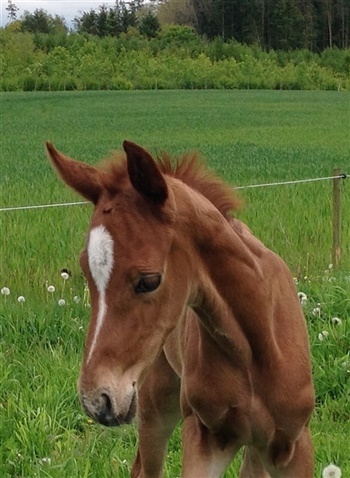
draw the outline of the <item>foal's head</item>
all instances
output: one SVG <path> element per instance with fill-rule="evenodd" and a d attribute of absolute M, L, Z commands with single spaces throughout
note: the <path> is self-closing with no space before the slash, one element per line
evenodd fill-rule
<path fill-rule="evenodd" d="M 126 154 L 102 167 L 96 168 L 66 157 L 54 148 L 51 143 L 46 143 L 49 157 L 64 181 L 75 190 L 94 204 L 94 208 L 86 243 L 80 259 L 82 269 L 86 277 L 90 291 L 92 307 L 91 318 L 79 381 L 79 389 L 82 404 L 88 414 L 105 425 L 115 425 L 130 422 L 135 415 L 138 390 L 148 370 L 160 352 L 168 334 L 174 328 L 197 293 L 196 284 L 198 272 L 188 237 L 193 234 L 195 216 L 199 214 L 201 201 L 224 216 L 238 205 L 238 201 L 232 194 L 232 188 L 214 177 L 201 167 L 194 156 L 185 156 L 177 165 L 173 165 L 165 154 L 158 165 L 147 151 L 132 143 L 124 141 L 123 145 Z M 191 209 L 192 197 L 196 198 L 195 206 Z"/>
<path fill-rule="evenodd" d="M 171 258 L 174 212 L 174 203 L 165 178 L 148 152 L 135 144 L 125 141 L 123 145 L 126 155 L 104 167 L 96 168 L 66 157 L 54 148 L 51 143 L 46 143 L 49 157 L 63 180 L 75 190 L 95 205 L 85 246 L 81 254 L 80 263 L 88 283 L 91 297 L 92 313 L 78 386 L 83 407 L 90 416 L 107 426 L 130 422 L 135 415 L 138 389 L 148 369 L 159 353 L 168 334 L 184 311 L 187 291 L 186 280 L 181 281 L 174 289 L 174 274 L 181 279 L 181 271 L 176 271 L 176 260 Z"/>

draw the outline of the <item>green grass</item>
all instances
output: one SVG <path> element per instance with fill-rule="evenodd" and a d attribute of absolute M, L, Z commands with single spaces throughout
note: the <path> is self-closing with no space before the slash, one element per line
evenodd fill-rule
<path fill-rule="evenodd" d="M 1 207 L 34 204 L 42 204 L 81 200 L 57 180 L 45 156 L 44 143 L 48 138 L 66 154 L 93 164 L 121 145 L 124 139 L 133 140 L 156 152 L 164 149 L 174 154 L 198 148 L 211 167 L 233 185 L 244 185 L 330 175 L 335 166 L 350 174 L 349 145 L 349 94 L 338 92 L 197 91 L 27 93 L 1 94 Z M 84 296 L 84 284 L 78 265 L 78 256 L 87 230 L 91 205 L 0 213 L 1 247 L 0 288 L 6 286 L 12 291 L 8 297 L 0 296 L 1 381 L 0 386 L 0 441 L 2 449 L 0 477 L 63 477 L 128 476 L 136 445 L 136 433 L 133 427 L 108 430 L 90 422 L 80 409 L 75 388 L 89 315 L 86 301 L 73 302 L 74 295 Z M 348 455 L 348 438 L 350 434 L 350 230 L 350 185 L 347 180 L 342 182 L 342 253 L 340 270 L 330 270 L 332 237 L 332 181 L 240 191 L 246 204 L 240 216 L 263 241 L 285 259 L 298 281 L 298 288 L 309 296 L 305 308 L 310 334 L 317 399 L 317 407 L 312 424 L 316 453 L 316 476 L 320 477 L 322 468 L 332 461 L 342 467 L 343 476 L 350 475 Z M 170 445 L 166 469 L 167 478 L 179 477 L 181 468 L 180 432 L 176 430 Z M 65 284 L 59 275 L 62 268 L 68 268 L 73 274 Z M 239 464 L 237 459 L 225 476 L 231 478 L 236 477 Z M 56 285 L 55 294 L 47 293 L 47 285 Z M 341 325 L 334 325 L 331 319 L 336 316 L 342 319 Z M 323 330 L 329 333 L 322 342 L 318 336 Z M 62 296 L 67 304 L 61 307 L 56 304 Z M 16 302 L 19 295 L 25 296 L 26 303 Z"/>

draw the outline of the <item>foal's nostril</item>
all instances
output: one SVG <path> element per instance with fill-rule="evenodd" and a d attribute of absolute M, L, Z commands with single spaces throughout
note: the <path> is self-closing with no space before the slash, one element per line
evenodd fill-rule
<path fill-rule="evenodd" d="M 135 416 L 137 403 L 137 394 L 135 390 L 124 398 L 120 403 L 114 400 L 112 395 L 110 395 L 109 391 L 104 390 L 98 394 L 93 411 L 89 410 L 86 406 L 85 408 L 90 415 L 100 423 L 106 426 L 118 426 L 124 423 L 130 423 Z"/>
<path fill-rule="evenodd" d="M 112 403 L 110 398 L 106 393 L 102 393 L 101 396 L 102 400 L 101 409 L 101 414 L 107 419 L 112 416 Z"/>

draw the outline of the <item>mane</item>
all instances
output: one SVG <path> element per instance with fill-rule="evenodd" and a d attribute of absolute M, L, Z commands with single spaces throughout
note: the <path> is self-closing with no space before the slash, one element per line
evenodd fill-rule
<path fill-rule="evenodd" d="M 197 152 L 185 154 L 179 158 L 173 158 L 164 151 L 157 158 L 157 163 L 160 171 L 164 174 L 180 180 L 191 188 L 197 191 L 207 198 L 219 211 L 225 217 L 237 210 L 241 207 L 242 202 L 235 192 L 233 187 L 227 184 L 207 168 L 199 158 Z M 110 158 L 100 164 L 100 168 L 105 186 L 112 194 L 116 194 L 128 181 L 126 158 L 124 153 L 115 152 Z"/>
<path fill-rule="evenodd" d="M 241 201 L 238 197 L 233 188 L 222 180 L 207 168 L 199 158 L 197 152 L 184 154 L 180 159 L 175 160 L 166 153 L 163 153 L 157 158 L 159 167 L 162 173 L 176 178 L 182 181 L 193 189 L 199 192 L 209 200 L 225 217 L 229 214 L 239 209 L 241 205 Z"/>

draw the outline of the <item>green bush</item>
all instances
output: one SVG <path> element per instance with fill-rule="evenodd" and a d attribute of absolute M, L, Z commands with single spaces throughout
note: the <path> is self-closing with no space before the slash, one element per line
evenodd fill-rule
<path fill-rule="evenodd" d="M 0 66 L 2 75 L 0 85 L 2 91 L 68 90 L 135 89 L 198 89 L 213 88 L 289 89 L 314 89 L 331 90 L 350 89 L 349 69 L 350 61 L 350 50 L 329 49 L 318 55 L 305 50 L 291 51 L 264 51 L 257 45 L 248 46 L 232 40 L 228 41 L 217 38 L 209 42 L 198 36 L 194 30 L 185 26 L 173 25 L 164 27 L 155 38 L 147 38 L 134 28 L 116 38 L 112 37 L 101 38 L 86 34 L 32 34 L 0 29 Z"/>

